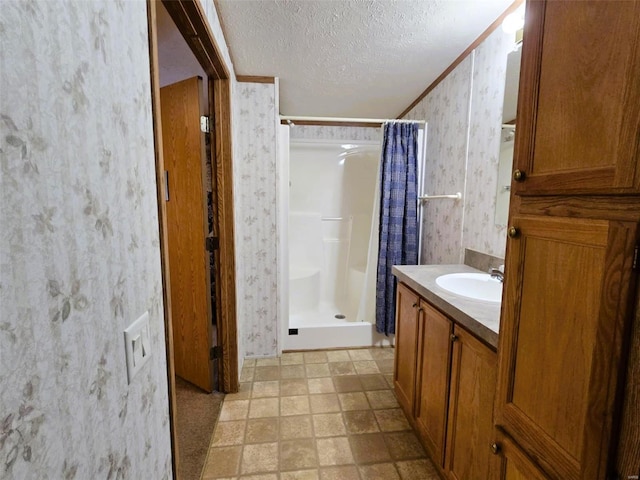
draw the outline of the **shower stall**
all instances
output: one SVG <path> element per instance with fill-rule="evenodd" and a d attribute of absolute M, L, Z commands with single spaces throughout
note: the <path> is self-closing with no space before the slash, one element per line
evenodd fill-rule
<path fill-rule="evenodd" d="M 363 296 L 380 154 L 380 141 L 313 140 L 293 139 L 289 142 L 288 229 L 287 235 L 288 251 L 288 324 L 283 326 L 283 349 L 304 349 L 361 346 L 390 343 L 386 337 L 376 334 L 373 324 L 358 317 Z"/>
<path fill-rule="evenodd" d="M 381 134 L 368 135 L 369 140 L 345 140 L 344 130 L 339 139 L 319 138 L 289 138 L 290 126 L 282 125 L 280 135 L 280 227 L 279 231 L 280 281 L 280 350 L 297 350 L 344 347 L 384 346 L 393 345 L 394 337 L 376 333 L 375 325 L 375 287 L 377 263 L 379 200 L 379 171 L 381 155 Z M 422 130 L 418 139 L 419 153 L 424 150 Z"/>

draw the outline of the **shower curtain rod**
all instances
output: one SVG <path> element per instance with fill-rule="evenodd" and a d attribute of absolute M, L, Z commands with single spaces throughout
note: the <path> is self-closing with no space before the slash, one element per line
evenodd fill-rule
<path fill-rule="evenodd" d="M 289 121 L 295 124 L 296 121 L 305 122 L 333 122 L 356 123 L 366 123 L 381 124 L 387 122 L 412 123 L 417 123 L 422 126 L 427 122 L 423 121 L 417 121 L 397 119 L 382 119 L 360 118 L 323 117 L 297 116 L 288 116 L 280 115 L 280 120 Z"/>

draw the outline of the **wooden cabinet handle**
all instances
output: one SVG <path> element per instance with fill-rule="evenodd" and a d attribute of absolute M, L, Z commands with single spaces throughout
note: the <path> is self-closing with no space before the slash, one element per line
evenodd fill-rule
<path fill-rule="evenodd" d="M 414 303 L 412 306 L 412 308 L 416 308 L 418 305 L 418 303 Z"/>
<path fill-rule="evenodd" d="M 495 442 L 490 445 L 491 452 L 495 455 L 499 454 L 501 452 L 501 448 L 499 444 Z"/>
<path fill-rule="evenodd" d="M 518 237 L 520 232 L 519 231 L 516 227 L 511 226 L 510 228 L 509 226 L 507 233 L 510 238 L 516 238 Z"/>
<path fill-rule="evenodd" d="M 450 340 L 453 342 L 455 342 L 459 340 L 459 337 L 457 335 L 453 334 L 450 335 Z"/>

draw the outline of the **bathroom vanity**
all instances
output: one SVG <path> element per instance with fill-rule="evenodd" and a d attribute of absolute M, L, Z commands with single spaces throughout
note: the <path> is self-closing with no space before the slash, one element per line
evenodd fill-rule
<path fill-rule="evenodd" d="M 394 374 L 394 387 L 399 402 L 440 474 L 448 479 L 485 480 L 496 477 L 501 461 L 491 450 L 495 437 L 493 422 L 493 410 L 497 373 L 497 347 L 500 312 L 500 304 L 479 301 L 452 294 L 437 285 L 436 279 L 444 275 L 458 273 L 479 273 L 467 265 L 434 265 L 430 266 L 395 266 L 392 271 L 398 279 L 396 313 L 396 354 Z"/>

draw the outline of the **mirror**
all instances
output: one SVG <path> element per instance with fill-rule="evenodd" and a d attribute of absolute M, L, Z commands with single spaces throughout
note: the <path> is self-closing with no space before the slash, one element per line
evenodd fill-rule
<path fill-rule="evenodd" d="M 502 122 L 498 170 L 498 179 L 496 196 L 494 221 L 497 226 L 506 226 L 508 217 L 511 177 L 513 164 L 514 141 L 516 125 L 516 112 L 519 80 L 522 42 L 507 56 L 507 61 Z"/>

